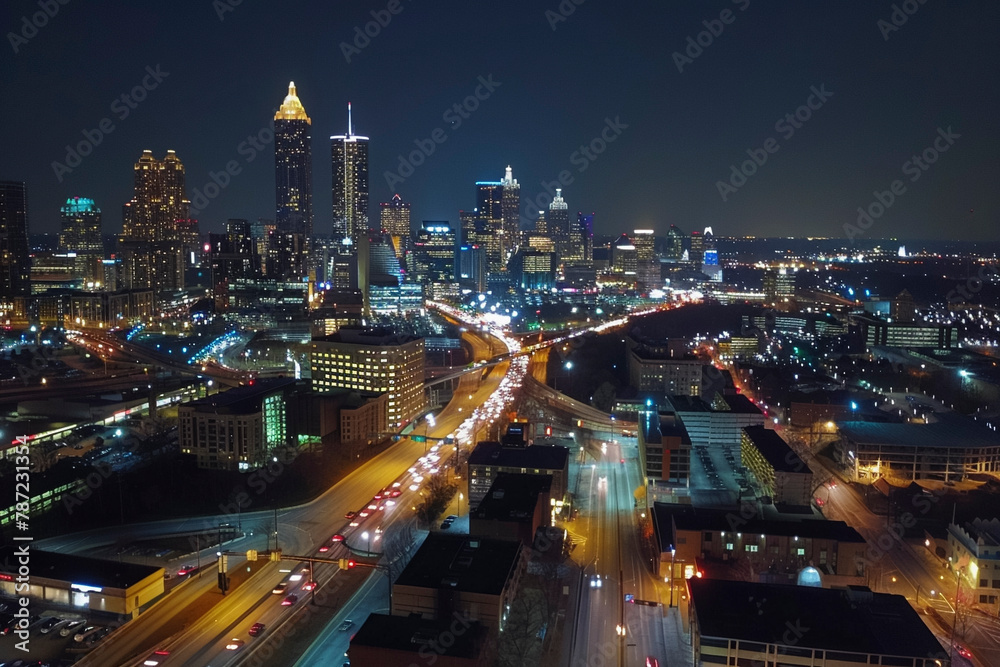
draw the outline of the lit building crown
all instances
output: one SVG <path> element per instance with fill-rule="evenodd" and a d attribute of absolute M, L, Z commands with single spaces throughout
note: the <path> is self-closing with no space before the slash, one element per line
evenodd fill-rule
<path fill-rule="evenodd" d="M 304 120 L 311 125 L 311 120 L 307 115 L 305 110 L 297 95 L 296 87 L 294 82 L 290 82 L 288 95 L 287 95 L 278 111 L 275 115 L 274 120 Z"/>

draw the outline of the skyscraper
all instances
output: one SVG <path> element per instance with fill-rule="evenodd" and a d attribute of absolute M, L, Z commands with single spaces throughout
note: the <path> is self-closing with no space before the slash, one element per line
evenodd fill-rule
<path fill-rule="evenodd" d="M 368 146 L 369 137 L 354 135 L 351 112 L 351 104 L 348 103 L 348 130 L 346 135 L 331 136 L 331 148 L 333 172 L 333 238 L 338 239 L 350 239 L 353 245 L 357 245 L 358 236 L 368 233 L 369 177 Z"/>
<path fill-rule="evenodd" d="M 666 254 L 666 258 L 672 262 L 677 263 L 681 261 L 683 256 L 683 241 L 684 233 L 675 225 L 671 224 L 667 232 Z"/>
<path fill-rule="evenodd" d="M 588 262 L 593 260 L 593 232 L 594 212 L 588 215 L 578 212 L 577 219 L 577 225 L 583 240 L 584 250 L 583 260 Z"/>
<path fill-rule="evenodd" d="M 486 246 L 488 267 L 490 273 L 498 273 L 504 270 L 506 262 L 506 251 L 511 246 L 506 237 L 504 225 L 504 213 L 503 200 L 505 188 L 503 182 L 481 181 L 476 183 L 477 201 L 476 209 L 479 219 L 477 226 L 495 240 Z"/>
<path fill-rule="evenodd" d="M 190 204 L 185 195 L 185 168 L 173 150 L 169 150 L 163 160 L 158 160 L 146 149 L 134 167 L 134 197 L 123 208 L 123 232 L 120 249 L 124 257 L 125 285 L 130 288 L 154 288 L 163 290 L 183 288 L 185 243 L 190 244 L 193 229 L 197 235 L 196 222 L 188 218 Z"/>
<path fill-rule="evenodd" d="M 548 221 L 548 231 L 555 245 L 558 261 L 562 261 L 568 256 L 574 255 L 571 247 L 570 236 L 570 228 L 568 207 L 561 193 L 561 188 L 557 188 L 555 196 L 549 206 Z"/>
<path fill-rule="evenodd" d="M 280 229 L 304 234 L 307 238 L 312 236 L 313 228 L 311 165 L 311 121 L 298 97 L 294 82 L 289 82 L 289 92 L 274 118 L 276 210 L 276 223 Z"/>
<path fill-rule="evenodd" d="M 699 270 L 703 263 L 704 259 L 705 239 L 701 232 L 693 231 L 691 234 L 689 257 L 689 261 L 692 266 Z"/>
<path fill-rule="evenodd" d="M 636 249 L 638 261 L 646 261 L 653 260 L 655 256 L 655 241 L 654 230 L 648 229 L 635 229 L 631 238 Z"/>
<path fill-rule="evenodd" d="M 28 218 L 26 188 L 24 182 L 16 181 L 0 181 L 0 301 L 0 309 L 9 315 L 11 309 L 10 300 L 14 297 L 30 295 L 30 271 L 31 263 L 28 240 Z"/>
<path fill-rule="evenodd" d="M 60 251 L 75 254 L 74 271 L 77 277 L 82 277 L 87 282 L 104 282 L 102 263 L 104 252 L 101 230 L 102 219 L 101 210 L 97 208 L 93 199 L 72 196 L 60 210 L 61 216 Z"/>
<path fill-rule="evenodd" d="M 410 237 L 411 233 L 410 226 L 410 218 L 411 204 L 402 200 L 399 194 L 395 194 L 389 202 L 380 203 L 380 220 L 382 233 L 395 237 Z"/>
<path fill-rule="evenodd" d="M 502 194 L 502 221 L 500 240 L 501 263 L 505 266 L 507 261 L 516 248 L 519 239 L 520 215 L 520 187 L 516 179 L 512 178 L 512 167 L 508 165 L 502 183 L 503 187 Z"/>

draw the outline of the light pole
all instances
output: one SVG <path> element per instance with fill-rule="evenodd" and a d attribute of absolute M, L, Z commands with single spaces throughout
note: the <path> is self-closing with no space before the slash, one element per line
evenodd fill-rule
<path fill-rule="evenodd" d="M 371 536 L 368 531 L 364 531 L 361 535 L 362 539 L 367 541 L 367 552 L 370 556 L 371 552 Z"/>
<path fill-rule="evenodd" d="M 672 608 L 674 607 L 674 587 L 675 565 L 675 558 L 676 550 L 671 544 L 671 559 L 670 582 L 670 596 L 669 607 Z"/>

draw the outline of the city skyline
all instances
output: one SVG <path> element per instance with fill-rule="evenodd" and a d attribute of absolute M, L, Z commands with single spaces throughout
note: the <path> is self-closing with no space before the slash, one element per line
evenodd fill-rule
<path fill-rule="evenodd" d="M 997 202 L 988 175 L 996 167 L 996 119 L 990 113 L 997 92 L 983 83 L 997 48 L 986 30 L 998 8 L 982 3 L 975 12 L 918 4 L 919 10 L 894 19 L 892 6 L 766 8 L 743 0 L 717 7 L 652 8 L 637 22 L 637 15 L 595 5 L 579 6 L 565 17 L 559 10 L 516 2 L 485 29 L 489 35 L 515 34 L 540 46 L 528 57 L 462 33 L 475 19 L 473 10 L 456 4 L 442 21 L 408 6 L 368 38 L 363 29 L 381 9 L 357 9 L 335 18 L 329 9 L 285 10 L 275 21 L 251 6 L 230 7 L 228 12 L 184 2 L 167 16 L 152 10 L 123 9 L 122 21 L 138 20 L 148 10 L 168 34 L 182 23 L 202 45 L 196 58 L 126 39 L 96 79 L 90 57 L 64 61 L 57 43 L 86 50 L 90 24 L 108 19 L 105 7 L 80 17 L 68 6 L 35 36 L 12 49 L 11 86 L 37 103 L 25 107 L 8 98 L 6 144 L 11 147 L 0 164 L 0 177 L 25 181 L 33 194 L 32 232 L 58 232 L 60 204 L 73 195 L 93 199 L 106 212 L 129 198 L 125 169 L 143 149 L 181 154 L 188 168 L 189 194 L 203 188 L 235 160 L 241 171 L 199 213 L 202 229 L 219 232 L 228 218 L 270 217 L 275 91 L 296 80 L 319 137 L 338 133 L 344 104 L 352 100 L 371 139 L 371 202 L 387 201 L 396 192 L 412 203 L 414 219 L 456 219 L 456 210 L 472 208 L 465 183 L 492 177 L 498 165 L 512 164 L 520 176 L 522 221 L 548 206 L 546 184 L 561 188 L 571 210 L 598 211 L 598 233 L 650 227 L 663 235 L 671 223 L 688 232 L 711 224 L 730 235 L 847 237 L 860 209 L 878 212 L 878 194 L 905 187 L 859 237 L 947 238 L 960 228 L 965 238 L 996 239 Z M 330 166 L 319 159 L 313 165 L 316 230 L 328 229 Z M 74 99 L 75 115 L 27 114 L 27 109 L 59 108 L 60 82 L 74 76 L 94 83 Z M 308 56 L 278 58 L 275 50 L 294 40 L 320 45 Z M 954 149 L 924 164 L 920 156 L 950 131 Z M 422 65 L 391 58 L 426 42 L 443 44 L 426 50 Z M 68 157 L 65 146 L 95 140 L 88 156 Z M 264 45 L 233 60 L 233 39 Z M 16 26 L 33 5 L 11 6 L 9 25 Z M 605 36 L 624 31 L 634 37 L 621 43 Z M 118 229 L 117 216 L 106 214 L 105 227 Z M 431 84 L 420 72 L 443 71 Z M 190 113 L 187 100 L 199 99 L 198 113 Z"/>

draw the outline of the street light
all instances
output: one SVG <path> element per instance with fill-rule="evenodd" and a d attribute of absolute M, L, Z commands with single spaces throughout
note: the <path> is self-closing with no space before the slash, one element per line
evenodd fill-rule
<path fill-rule="evenodd" d="M 671 559 L 670 582 L 670 599 L 669 606 L 670 608 L 674 607 L 674 601 L 673 603 L 674 593 L 675 560 L 676 549 L 671 544 Z"/>
<path fill-rule="evenodd" d="M 367 551 L 369 555 L 371 552 L 371 536 L 368 531 L 364 531 L 361 535 L 362 539 L 367 541 L 368 548 Z"/>
<path fill-rule="evenodd" d="M 462 494 L 461 491 L 458 495 L 458 512 L 459 518 L 461 515 L 461 503 L 464 498 L 463 492 Z"/>

